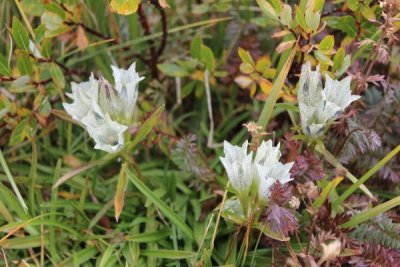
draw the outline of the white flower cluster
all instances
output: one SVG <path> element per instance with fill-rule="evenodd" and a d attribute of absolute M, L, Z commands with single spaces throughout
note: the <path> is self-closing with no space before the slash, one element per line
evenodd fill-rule
<path fill-rule="evenodd" d="M 279 149 L 280 145 L 274 147 L 271 140 L 267 141 L 268 142 L 263 141 L 257 150 L 255 157 L 253 159 L 253 152 L 248 153 L 248 140 L 241 147 L 232 145 L 226 141 L 224 143 L 224 151 L 225 157 L 220 157 L 220 159 L 225 168 L 233 188 L 241 195 L 249 195 L 252 188 L 256 188 L 258 192 L 258 196 L 261 200 L 267 198 L 271 187 L 278 180 L 282 185 L 292 180 L 289 172 L 293 165 L 293 162 L 285 164 L 282 164 L 279 160 L 281 156 L 281 153 Z"/>
<path fill-rule="evenodd" d="M 299 83 L 298 96 L 299 107 L 301 118 L 302 131 L 307 135 L 315 137 L 322 134 L 327 124 L 337 118 L 345 109 L 348 105 L 361 97 L 357 95 L 351 95 L 350 85 L 351 81 L 351 77 L 349 76 L 340 81 L 338 80 L 334 80 L 328 75 L 326 75 L 325 87 L 323 89 L 320 71 L 318 65 L 316 70 L 312 72 L 310 62 L 306 62 L 302 67 Z"/>
<path fill-rule="evenodd" d="M 72 93 L 66 94 L 74 101 L 71 103 L 63 103 L 65 110 L 78 122 L 85 128 L 96 143 L 95 148 L 105 151 L 109 153 L 114 153 L 122 149 L 124 144 L 124 138 L 123 134 L 133 122 L 133 114 L 138 95 L 138 83 L 145 77 L 140 77 L 136 71 L 135 62 L 126 70 L 111 65 L 115 82 L 115 88 L 108 81 L 103 78 L 96 80 L 92 74 L 88 82 L 77 83 L 71 82 Z"/>

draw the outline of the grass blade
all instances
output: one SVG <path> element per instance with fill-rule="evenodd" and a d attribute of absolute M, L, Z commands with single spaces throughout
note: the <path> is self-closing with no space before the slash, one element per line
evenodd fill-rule
<path fill-rule="evenodd" d="M 18 188 L 8 167 L 2 152 L 0 148 L 0 163 L 13 189 L 13 190 L 17 197 L 21 205 L 27 214 L 28 208 L 21 194 L 20 193 Z"/>
<path fill-rule="evenodd" d="M 338 177 L 337 177 L 328 184 L 324 189 L 319 197 L 314 201 L 313 206 L 316 210 L 317 209 L 322 206 L 324 202 L 325 202 L 329 195 L 337 186 L 343 179 L 344 178 L 340 176 Z"/>
<path fill-rule="evenodd" d="M 188 225 L 186 225 L 184 221 L 179 217 L 175 213 L 167 204 L 160 199 L 138 178 L 129 170 L 127 168 L 126 172 L 127 176 L 132 183 L 137 187 L 139 191 L 143 193 L 148 199 L 152 201 L 155 206 L 160 209 L 163 214 L 167 217 L 180 229 L 181 229 L 184 234 L 191 239 L 194 240 L 194 236 L 192 231 Z"/>
<path fill-rule="evenodd" d="M 160 250 L 145 250 L 141 251 L 141 255 L 146 256 L 152 256 L 157 258 L 172 259 L 182 259 L 191 258 L 195 256 L 197 254 L 191 251 L 184 251 L 168 250 L 164 250 L 158 249 Z"/>
<path fill-rule="evenodd" d="M 389 161 L 396 155 L 400 152 L 400 145 L 399 145 L 389 153 L 373 167 L 366 173 L 355 183 L 348 188 L 333 204 L 333 208 L 335 208 L 342 203 L 354 192 L 362 185 L 374 174 L 378 171 Z"/>
<path fill-rule="evenodd" d="M 400 205 L 400 196 L 399 196 L 375 207 L 353 216 L 349 221 L 341 225 L 342 228 L 350 228 L 375 217 L 384 212 L 399 205 Z"/>
<path fill-rule="evenodd" d="M 283 86 L 286 78 L 290 69 L 292 62 L 296 52 L 296 46 L 294 46 L 287 60 L 279 74 L 273 85 L 266 101 L 263 108 L 259 118 L 258 123 L 260 125 L 265 129 L 271 116 L 273 111 L 281 89 Z"/>

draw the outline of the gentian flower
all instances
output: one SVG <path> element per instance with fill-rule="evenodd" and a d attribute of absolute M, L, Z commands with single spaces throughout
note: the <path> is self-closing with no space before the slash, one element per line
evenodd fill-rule
<path fill-rule="evenodd" d="M 307 135 L 316 137 L 322 134 L 327 124 L 334 120 L 354 101 L 361 97 L 356 95 L 351 95 L 350 85 L 351 81 L 351 77 L 347 77 L 340 81 L 338 80 L 334 80 L 327 75 L 326 76 L 325 88 L 323 88 L 320 72 L 318 65 L 315 71 L 312 71 L 310 62 L 306 62 L 302 67 L 299 83 L 298 95 L 299 107 L 301 118 L 301 124 L 303 132 Z"/>
<path fill-rule="evenodd" d="M 99 149 L 111 153 L 119 152 L 124 147 L 124 133 L 133 122 L 133 116 L 138 94 L 138 83 L 145 78 L 140 77 L 135 68 L 135 62 L 126 70 L 111 65 L 115 82 L 115 87 L 102 77 L 98 80 L 91 74 L 88 82 L 75 83 L 71 82 L 72 93 L 66 94 L 74 101 L 71 103 L 63 103 L 64 108 L 71 117 L 85 128 L 95 142 L 95 149 Z"/>
<path fill-rule="evenodd" d="M 292 180 L 290 176 L 290 170 L 293 165 L 293 162 L 285 164 L 280 163 L 281 153 L 279 149 L 280 145 L 274 147 L 271 140 L 267 141 L 268 142 L 263 141 L 258 148 L 254 160 L 252 151 L 248 155 L 248 142 L 246 141 L 241 147 L 232 145 L 226 141 L 224 143 L 224 151 L 225 157 L 221 157 L 220 159 L 225 168 L 232 186 L 240 196 L 250 197 L 253 187 L 256 192 L 257 198 L 262 201 L 265 201 L 269 194 L 270 187 L 276 182 L 284 184 Z"/>

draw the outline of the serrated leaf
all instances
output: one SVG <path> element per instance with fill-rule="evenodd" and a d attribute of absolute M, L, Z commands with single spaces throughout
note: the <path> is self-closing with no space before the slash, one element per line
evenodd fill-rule
<path fill-rule="evenodd" d="M 8 65 L 7 60 L 1 53 L 0 56 L 0 74 L 3 75 L 10 76 L 11 74 L 11 70 Z"/>
<path fill-rule="evenodd" d="M 334 47 L 334 36 L 332 35 L 328 35 L 320 42 L 319 46 L 319 50 L 325 52 L 331 51 Z"/>
<path fill-rule="evenodd" d="M 172 63 L 161 63 L 163 64 L 158 64 L 157 66 L 160 71 L 169 76 L 176 77 L 184 77 L 189 75 L 189 72 L 184 68 L 179 65 Z"/>
<path fill-rule="evenodd" d="M 118 14 L 123 15 L 129 15 L 133 13 L 137 12 L 139 5 L 141 1 L 139 0 L 112 0 L 110 4 L 111 11 Z"/>
<path fill-rule="evenodd" d="M 27 52 L 29 52 L 29 35 L 27 31 L 17 17 L 13 17 L 12 27 L 11 32 L 12 30 L 12 35 L 18 48 L 22 49 Z"/>

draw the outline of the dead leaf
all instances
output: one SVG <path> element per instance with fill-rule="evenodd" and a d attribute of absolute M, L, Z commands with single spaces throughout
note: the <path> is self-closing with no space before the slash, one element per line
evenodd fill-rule
<path fill-rule="evenodd" d="M 295 42 L 296 44 L 296 40 L 290 40 L 292 41 L 287 41 L 279 44 L 277 48 L 276 49 L 276 50 L 279 54 L 288 49 L 292 47 Z"/>
<path fill-rule="evenodd" d="M 85 31 L 82 26 L 78 26 L 78 28 L 76 34 L 76 41 L 77 45 L 80 50 L 84 50 L 88 47 L 89 43 L 88 39 L 85 33 Z"/>

